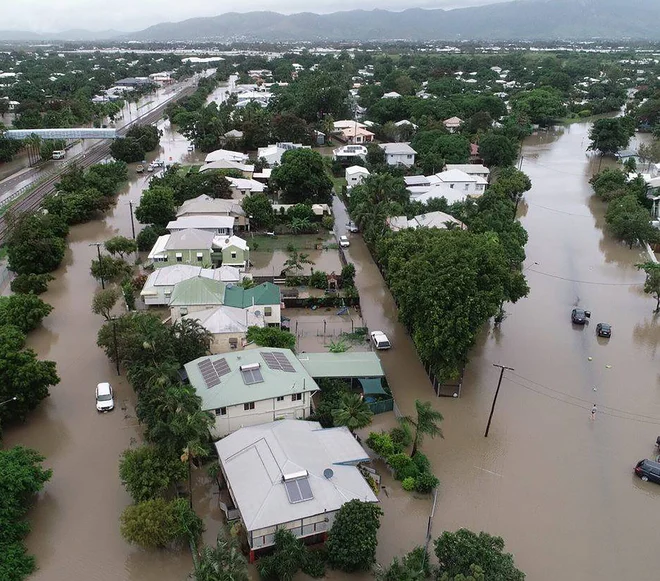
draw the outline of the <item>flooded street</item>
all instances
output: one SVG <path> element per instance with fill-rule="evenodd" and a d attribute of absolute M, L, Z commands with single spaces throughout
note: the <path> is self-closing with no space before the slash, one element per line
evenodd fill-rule
<path fill-rule="evenodd" d="M 582 123 L 530 137 L 523 148 L 524 169 L 533 181 L 520 217 L 529 234 L 526 271 L 531 291 L 528 298 L 507 309 L 509 313 L 500 329 L 486 328 L 471 356 L 460 400 L 436 399 L 434 405 L 444 413 L 444 440 L 425 441 L 421 449 L 430 456 L 441 485 L 433 532 L 467 527 L 503 536 L 519 567 L 534 581 L 553 581 L 567 577 L 586 581 L 623 578 L 655 579 L 658 565 L 654 513 L 660 501 L 660 486 L 642 482 L 631 472 L 638 459 L 652 456 L 660 425 L 659 327 L 652 299 L 642 293 L 643 278 L 633 264 L 648 259 L 640 249 L 629 249 L 604 234 L 604 204 L 594 199 L 588 182 L 599 161 L 586 155 L 588 124 Z M 390 335 L 394 348 L 381 357 L 401 412 L 411 413 L 415 398 L 431 399 L 435 396 L 401 325 L 395 322 L 393 302 L 361 241 L 352 239 L 349 253 L 358 268 L 356 280 L 361 294 L 364 317 L 371 330 L 380 328 Z M 385 560 L 415 544 L 410 536 L 423 524 L 404 517 L 392 529 L 380 529 L 379 559 Z M 506 373 L 488 439 L 483 436 L 499 372 L 492 364 L 497 362 L 516 369 Z M 592 311 L 591 323 L 583 328 L 571 326 L 570 311 L 576 304 Z M 600 320 L 614 325 L 610 341 L 595 338 L 595 326 Z M 596 421 L 590 421 L 591 404 L 599 406 Z"/>
<path fill-rule="evenodd" d="M 586 154 L 588 123 L 530 137 L 523 148 L 523 167 L 534 183 L 521 208 L 521 219 L 529 234 L 526 270 L 531 291 L 528 298 L 507 309 L 509 315 L 499 329 L 485 328 L 470 359 L 460 399 L 436 399 L 413 346 L 397 318 L 394 303 L 360 236 L 351 234 L 347 257 L 355 263 L 365 325 L 387 332 L 394 349 L 380 355 L 401 413 L 412 413 L 415 399 L 431 400 L 444 415 L 444 440 L 425 440 L 422 446 L 441 482 L 432 535 L 465 526 L 503 536 L 519 567 L 534 581 L 656 578 L 658 564 L 654 512 L 660 501 L 660 487 L 637 479 L 631 470 L 638 459 L 653 456 L 653 443 L 660 432 L 659 329 L 653 301 L 642 292 L 643 277 L 633 265 L 646 259 L 640 250 L 618 245 L 604 231 L 604 205 L 593 198 L 588 180 L 595 168 Z M 25 425 L 6 429 L 4 445 L 30 445 L 45 455 L 54 475 L 29 517 L 33 529 L 26 542 L 38 561 L 37 581 L 93 580 L 98 581 L 181 581 L 193 567 L 188 552 L 149 552 L 127 545 L 119 535 L 118 516 L 131 500 L 119 483 L 117 465 L 120 452 L 140 441 L 132 392 L 123 375 L 119 377 L 95 342 L 102 318 L 92 314 L 89 306 L 97 284 L 88 273 L 96 249 L 88 245 L 119 234 L 131 236 L 129 199 L 136 203 L 150 176 L 136 176 L 131 165 L 131 179 L 104 220 L 71 228 L 67 255 L 43 299 L 55 308 L 28 340 L 40 357 L 55 360 L 62 380 Z M 382 470 L 387 490 L 382 497 L 385 513 L 379 535 L 378 560 L 383 563 L 424 542 L 431 499 L 408 494 Z M 148 159 L 198 161 L 205 155 L 187 151 L 188 141 L 162 121 L 161 149 Z M 209 525 L 206 541 L 214 539 L 219 517 L 213 494 L 201 479 L 195 493 L 196 508 Z M 105 380 L 113 382 L 119 404 L 112 414 L 98 415 L 94 407 L 94 385 Z M 483 435 L 499 372 L 491 363 L 500 363 L 516 369 L 506 373 L 488 439 Z M 590 326 L 573 329 L 568 315 L 575 304 L 593 311 Z M 595 324 L 601 320 L 613 324 L 613 338 L 606 342 L 595 337 Z M 337 199 L 334 206 L 338 234 L 345 234 L 346 215 Z M 392 413 L 376 417 L 373 429 L 392 427 Z M 589 418 L 592 403 L 599 407 L 595 422 Z M 345 579 L 334 572 L 329 578 Z"/>

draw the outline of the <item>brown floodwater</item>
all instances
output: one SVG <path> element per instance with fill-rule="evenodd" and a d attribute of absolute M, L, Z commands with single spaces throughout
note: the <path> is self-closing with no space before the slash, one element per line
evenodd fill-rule
<path fill-rule="evenodd" d="M 394 303 L 360 236 L 352 234 L 347 256 L 355 263 L 364 321 L 371 328 L 386 331 L 394 349 L 380 354 L 401 413 L 412 413 L 415 398 L 430 400 L 444 415 L 445 440 L 426 440 L 422 447 L 441 481 L 432 534 L 464 527 L 500 535 L 530 580 L 551 581 L 568 577 L 587 581 L 624 578 L 653 579 L 658 566 L 654 513 L 660 499 L 660 487 L 639 481 L 631 472 L 636 460 L 653 455 L 653 444 L 660 430 L 659 328 L 652 301 L 641 290 L 642 277 L 633 265 L 646 258 L 641 251 L 617 244 L 603 230 L 603 205 L 592 197 L 588 180 L 599 162 L 586 155 L 588 124 L 575 124 L 558 131 L 534 135 L 525 142 L 523 167 L 534 183 L 520 209 L 521 220 L 529 233 L 526 270 L 531 290 L 528 298 L 508 308 L 508 316 L 500 328 L 486 327 L 473 350 L 460 399 L 436 399 L 411 342 L 397 319 Z M 56 308 L 40 329 L 32 333 L 28 343 L 44 358 L 56 360 L 62 381 L 25 425 L 6 429 L 5 445 L 25 444 L 43 452 L 54 474 L 29 516 L 33 530 L 26 540 L 40 567 L 34 579 L 52 581 L 79 579 L 118 581 L 183 580 L 192 567 L 188 552 L 144 551 L 124 543 L 118 531 L 119 514 L 131 502 L 118 480 L 117 461 L 121 452 L 141 439 L 134 412 L 134 397 L 122 374 L 119 378 L 94 340 L 102 321 L 88 309 L 97 284 L 88 273 L 96 249 L 88 245 L 119 234 L 130 235 L 129 199 L 137 202 L 149 177 L 133 175 L 112 210 L 100 221 L 72 228 L 67 255 L 44 299 Z M 379 534 L 378 560 L 384 563 L 424 542 L 432 499 L 404 493 L 381 466 L 386 489 L 380 496 L 385 514 Z M 207 523 L 206 541 L 213 541 L 220 518 L 213 490 L 200 470 L 196 475 L 195 506 Z M 164 123 L 161 151 L 152 156 L 167 160 L 200 159 L 198 152 L 187 153 L 187 140 Z M 118 404 L 113 414 L 98 415 L 94 407 L 93 386 L 104 379 L 114 383 Z M 516 369 L 506 373 L 488 439 L 482 437 L 499 373 L 491 363 L 501 363 Z M 568 314 L 576 303 L 592 311 L 590 326 L 572 328 Z M 603 319 L 613 325 L 613 338 L 606 342 L 595 338 L 595 324 Z M 337 232 L 344 235 L 345 210 L 335 201 Z M 392 427 L 392 413 L 376 417 L 373 429 Z M 590 421 L 591 404 L 599 406 L 596 420 Z M 328 579 L 348 578 L 334 572 Z"/>

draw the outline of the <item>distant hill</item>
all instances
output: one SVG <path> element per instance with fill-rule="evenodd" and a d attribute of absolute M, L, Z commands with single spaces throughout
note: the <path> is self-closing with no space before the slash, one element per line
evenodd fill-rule
<path fill-rule="evenodd" d="M 660 0 L 515 0 L 490 5 L 449 10 L 410 9 L 400 12 L 381 10 L 354 10 L 321 15 L 308 12 L 288 15 L 271 12 L 229 13 L 214 17 L 196 18 L 174 23 L 162 23 L 134 33 L 124 34 L 116 31 L 94 32 L 78 30 L 49 34 L 13 31 L 0 31 L 0 41 L 75 40 L 199 41 L 208 40 L 224 42 L 239 41 L 373 41 L 396 40 L 424 41 L 435 40 L 576 40 L 603 39 L 660 40 Z"/>
<path fill-rule="evenodd" d="M 616 39 L 660 39 L 660 0 L 516 0 L 516 1 L 450 10 L 409 9 L 402 12 L 357 10 L 321 15 L 310 13 L 284 15 L 273 12 L 229 13 L 215 17 L 195 18 L 176 23 L 162 23 L 129 35 L 129 39 L 164 41 L 168 40 L 269 41 L 349 41 L 410 40 L 414 41 L 471 39 L 486 40 Z"/>

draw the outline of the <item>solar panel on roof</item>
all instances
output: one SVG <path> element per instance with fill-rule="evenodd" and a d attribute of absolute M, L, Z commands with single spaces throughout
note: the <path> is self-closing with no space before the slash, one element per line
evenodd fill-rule
<path fill-rule="evenodd" d="M 220 380 L 219 376 L 210 359 L 206 359 L 198 363 L 198 367 L 207 388 L 211 388 L 219 384 Z"/>
<path fill-rule="evenodd" d="M 274 356 L 279 365 L 281 370 L 287 372 L 295 372 L 295 370 L 285 354 L 281 353 L 273 353 Z"/>
<path fill-rule="evenodd" d="M 227 374 L 231 372 L 231 370 L 225 358 L 221 358 L 213 362 L 213 366 L 219 377 Z"/>
<path fill-rule="evenodd" d="M 269 368 L 275 370 L 279 370 L 280 368 L 278 361 L 275 358 L 273 353 L 269 352 L 264 352 L 266 353 L 261 353 L 262 357 Z"/>
<path fill-rule="evenodd" d="M 290 503 L 297 503 L 313 499 L 313 494 L 307 477 L 284 481 L 285 489 Z"/>

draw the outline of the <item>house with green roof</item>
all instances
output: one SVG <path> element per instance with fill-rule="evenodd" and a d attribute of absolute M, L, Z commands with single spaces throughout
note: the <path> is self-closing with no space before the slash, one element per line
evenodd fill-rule
<path fill-rule="evenodd" d="M 312 395 L 320 389 L 314 380 L 290 349 L 258 348 L 207 356 L 193 360 L 184 366 L 190 384 L 202 401 L 202 410 L 213 412 L 216 421 L 211 430 L 212 436 L 216 438 L 222 437 L 243 427 L 263 424 L 280 419 L 306 419 L 312 412 Z"/>
<path fill-rule="evenodd" d="M 258 316 L 263 315 L 265 323 L 270 326 L 279 326 L 281 322 L 281 292 L 278 286 L 270 282 L 266 282 L 249 289 L 236 285 L 227 286 L 225 293 L 224 304 L 231 307 L 246 309 L 254 313 Z"/>
<path fill-rule="evenodd" d="M 224 304 L 224 300 L 226 285 L 220 281 L 200 276 L 198 276 L 179 282 L 174 286 L 169 304 L 172 321 L 177 322 L 184 316 L 194 312 L 201 311 Z"/>

